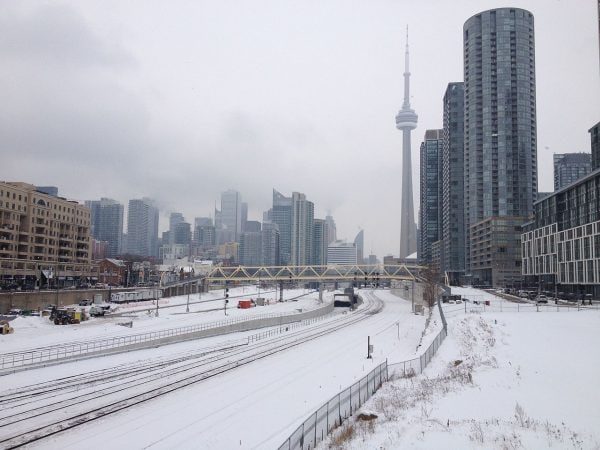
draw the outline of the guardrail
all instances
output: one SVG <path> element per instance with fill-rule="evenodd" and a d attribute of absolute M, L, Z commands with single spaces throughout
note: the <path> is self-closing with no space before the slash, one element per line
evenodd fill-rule
<path fill-rule="evenodd" d="M 401 371 L 403 376 L 411 376 L 422 372 L 438 350 L 447 335 L 447 323 L 438 297 L 438 307 L 442 321 L 443 327 L 425 351 L 417 358 L 388 365 L 387 361 L 381 364 L 356 383 L 336 395 L 310 415 L 277 449 L 282 450 L 307 450 L 314 449 L 328 434 L 356 411 L 379 389 L 384 382 L 389 380 L 391 374 L 395 374 Z"/>
<path fill-rule="evenodd" d="M 246 331 L 252 328 L 244 327 L 234 327 L 238 324 L 255 324 L 259 327 L 272 326 L 298 321 L 327 313 L 333 309 L 333 303 L 321 308 L 304 312 L 259 314 L 250 316 L 246 316 L 196 325 L 129 335 L 119 336 L 111 338 L 72 343 L 56 346 L 52 346 L 25 351 L 0 354 L 0 371 L 4 369 L 16 369 L 28 366 L 34 366 L 57 361 L 76 358 L 120 349 L 137 348 L 157 344 L 177 341 L 195 337 L 205 337 L 223 333 L 227 331 Z"/>

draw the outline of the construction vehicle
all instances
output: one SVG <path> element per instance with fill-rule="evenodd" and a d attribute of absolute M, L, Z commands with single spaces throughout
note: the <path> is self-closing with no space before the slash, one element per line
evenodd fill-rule
<path fill-rule="evenodd" d="M 54 307 L 50 315 L 50 319 L 56 325 L 79 324 L 81 320 L 82 316 L 82 312 L 69 309 L 59 309 Z"/>

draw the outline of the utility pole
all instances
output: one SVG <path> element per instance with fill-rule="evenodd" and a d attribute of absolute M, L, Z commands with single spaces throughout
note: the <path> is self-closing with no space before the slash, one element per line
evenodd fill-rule
<path fill-rule="evenodd" d="M 189 313 L 189 309 L 190 293 L 191 286 L 189 283 L 187 286 L 187 298 L 186 313 Z"/>

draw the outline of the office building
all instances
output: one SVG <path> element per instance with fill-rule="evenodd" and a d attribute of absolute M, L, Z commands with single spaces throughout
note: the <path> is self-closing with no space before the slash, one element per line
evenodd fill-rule
<path fill-rule="evenodd" d="M 414 110 L 410 106 L 410 80 L 409 61 L 408 30 L 407 32 L 405 54 L 404 89 L 404 98 L 402 107 L 396 117 L 396 127 L 403 132 L 402 157 L 402 180 L 401 203 L 401 223 L 400 246 L 400 258 L 404 258 L 412 254 L 417 251 L 417 236 L 413 203 L 412 176 L 411 149 L 411 131 L 416 128 L 418 117 Z"/>
<path fill-rule="evenodd" d="M 256 232 L 243 232 L 240 234 L 239 259 L 240 264 L 244 266 L 260 266 L 262 263 L 262 235 L 261 231 Z"/>
<path fill-rule="evenodd" d="M 221 209 L 220 214 L 221 228 L 230 232 L 227 236 L 229 242 L 237 242 L 242 229 L 242 207 L 241 196 L 239 192 L 231 189 L 221 193 Z"/>
<path fill-rule="evenodd" d="M 442 241 L 443 249 L 441 249 L 442 261 L 441 267 L 442 275 L 446 275 L 448 283 L 455 285 L 462 284 L 465 270 L 465 236 L 466 232 L 464 218 L 464 85 L 461 81 L 448 84 L 443 100 L 443 133 L 442 156 Z"/>
<path fill-rule="evenodd" d="M 337 233 L 336 224 L 334 218 L 329 214 L 328 214 L 325 219 L 327 228 L 328 242 L 327 244 L 331 243 L 337 240 Z"/>
<path fill-rule="evenodd" d="M 585 176 L 591 172 L 591 154 L 587 153 L 569 153 L 565 154 L 553 154 L 554 176 L 554 191 L 557 191 L 571 184 L 577 180 Z"/>
<path fill-rule="evenodd" d="M 280 265 L 279 257 L 280 253 L 280 234 L 278 226 L 276 223 L 268 222 L 264 222 L 262 225 L 262 264 L 266 266 L 276 266 Z"/>
<path fill-rule="evenodd" d="M 174 244 L 186 245 L 190 246 L 192 238 L 191 228 L 191 224 L 186 222 L 179 222 L 174 225 L 172 232 L 172 239 Z"/>
<path fill-rule="evenodd" d="M 246 230 L 246 223 L 248 220 L 248 203 L 242 201 L 241 206 L 241 230 L 244 231 L 253 231 L 251 230 Z"/>
<path fill-rule="evenodd" d="M 286 197 L 274 189 L 273 190 L 273 202 L 271 212 L 272 222 L 278 225 L 280 236 L 280 251 L 279 260 L 280 264 L 285 265 L 290 264 L 291 260 L 292 216 L 292 197 Z"/>
<path fill-rule="evenodd" d="M 159 210 L 155 205 L 153 200 L 148 198 L 130 200 L 128 207 L 128 228 L 127 232 L 128 236 L 127 241 L 128 249 L 128 253 L 135 255 L 146 257 L 158 257 L 158 230 Z"/>
<path fill-rule="evenodd" d="M 201 225 L 196 228 L 195 233 L 195 241 L 197 245 L 204 249 L 208 249 L 217 245 L 216 240 L 216 231 L 214 225 Z"/>
<path fill-rule="evenodd" d="M 520 247 L 513 253 L 514 246 L 520 241 L 520 225 L 526 222 L 532 213 L 537 191 L 537 166 L 534 19 L 530 12 L 517 8 L 501 8 L 482 12 L 468 19 L 463 26 L 464 48 L 464 145 L 465 219 L 467 230 L 467 276 L 472 284 L 501 286 L 512 283 L 521 277 Z M 487 228 L 503 230 L 501 238 L 493 239 L 487 253 L 479 252 L 479 248 L 486 245 Z M 507 254 L 514 255 L 514 260 L 503 257 Z"/>
<path fill-rule="evenodd" d="M 107 242 L 105 257 L 110 258 L 114 258 L 121 253 L 122 245 L 124 210 L 124 206 L 117 201 L 107 198 L 102 198 L 99 200 L 85 201 L 85 205 L 90 209 L 91 215 L 91 234 L 96 240 Z"/>
<path fill-rule="evenodd" d="M 291 264 L 297 266 L 310 265 L 312 260 L 311 255 L 313 243 L 314 204 L 306 199 L 305 195 L 297 192 L 293 192 L 292 197 L 292 219 L 291 242 Z"/>
<path fill-rule="evenodd" d="M 0 258 L 18 261 L 21 265 L 16 265 L 6 261 L 2 267 L 2 278 L 34 284 L 39 280 L 41 271 L 47 271 L 60 264 L 64 273 L 58 274 L 60 278 L 91 275 L 91 214 L 89 208 L 75 202 L 43 193 L 31 184 L 20 182 L 0 182 Z M 23 264 L 23 262 L 34 262 L 37 264 Z"/>
<path fill-rule="evenodd" d="M 185 219 L 182 213 L 176 212 L 171 212 L 169 218 L 169 231 L 173 232 L 175 230 L 175 226 L 180 223 L 185 222 Z"/>
<path fill-rule="evenodd" d="M 354 243 L 356 247 L 357 251 L 357 264 L 362 264 L 365 262 L 363 261 L 364 255 L 364 230 L 360 230 L 357 234 L 354 240 Z"/>
<path fill-rule="evenodd" d="M 431 264 L 433 260 L 432 247 L 434 243 L 440 240 L 442 228 L 442 164 L 443 130 L 427 130 L 424 139 L 420 147 L 420 231 L 421 237 L 418 255 L 423 264 Z M 436 253 L 439 257 L 439 243 Z M 436 262 L 439 268 L 439 258 Z"/>
<path fill-rule="evenodd" d="M 261 222 L 257 221 L 246 221 L 245 230 L 245 231 L 252 232 L 260 232 L 261 230 Z"/>
<path fill-rule="evenodd" d="M 326 220 L 320 219 L 314 219 L 313 228 L 313 241 L 312 260 L 312 264 L 317 265 L 327 265 L 327 248 L 329 244 L 328 227 Z"/>
<path fill-rule="evenodd" d="M 328 246 L 327 251 L 327 265 L 353 265 L 357 264 L 357 251 L 355 243 L 349 243 L 338 240 Z"/>

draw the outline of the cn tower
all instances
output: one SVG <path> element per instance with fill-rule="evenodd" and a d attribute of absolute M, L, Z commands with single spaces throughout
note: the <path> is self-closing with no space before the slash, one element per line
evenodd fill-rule
<path fill-rule="evenodd" d="M 411 150 L 411 131 L 417 127 L 417 123 L 418 117 L 414 110 L 410 108 L 410 83 L 409 60 L 408 35 L 408 28 L 407 26 L 405 57 L 404 86 L 404 99 L 401 109 L 396 116 L 396 127 L 403 132 L 402 159 L 402 183 L 401 206 L 401 219 L 400 248 L 399 257 L 404 258 L 416 252 L 417 242 L 416 226 L 414 218 L 412 179 Z"/>

